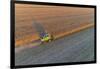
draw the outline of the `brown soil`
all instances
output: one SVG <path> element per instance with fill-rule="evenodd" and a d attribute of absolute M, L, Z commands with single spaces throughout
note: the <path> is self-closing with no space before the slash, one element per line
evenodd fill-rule
<path fill-rule="evenodd" d="M 15 7 L 15 42 L 16 46 L 22 45 L 23 44 L 28 43 L 37 39 L 39 39 L 39 37 L 36 31 L 36 30 L 33 25 L 33 21 L 35 21 L 41 24 L 41 26 L 42 24 L 44 28 L 55 37 L 60 34 L 66 32 L 68 32 L 80 27 L 91 24 L 92 23 L 94 23 L 94 9 L 90 8 L 86 8 L 72 7 L 65 7 L 49 6 L 44 6 L 38 5 L 40 6 L 35 5 L 31 5 L 21 4 L 23 5 L 19 4 L 16 4 Z"/>

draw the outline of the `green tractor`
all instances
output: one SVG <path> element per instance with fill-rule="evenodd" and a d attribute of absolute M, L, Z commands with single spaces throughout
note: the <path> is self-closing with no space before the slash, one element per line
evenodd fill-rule
<path fill-rule="evenodd" d="M 50 34 L 46 32 L 47 33 L 42 33 L 42 35 L 40 37 L 41 42 L 49 42 L 53 40 L 53 36 Z"/>

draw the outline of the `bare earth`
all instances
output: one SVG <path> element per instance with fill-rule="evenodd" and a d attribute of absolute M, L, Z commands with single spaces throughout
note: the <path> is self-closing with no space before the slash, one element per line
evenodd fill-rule
<path fill-rule="evenodd" d="M 94 24 L 94 9 L 90 8 L 83 8 L 75 7 L 77 8 L 69 7 L 65 7 L 49 6 L 44 6 L 38 5 L 40 6 L 34 5 L 18 4 L 16 4 L 15 7 L 16 7 L 15 10 L 15 36 L 16 40 L 15 41 L 16 47 L 19 46 L 24 46 L 24 45 L 33 41 L 39 39 L 39 37 L 36 31 L 36 30 L 33 25 L 33 22 L 37 22 L 41 24 L 45 29 L 55 37 L 60 34 L 67 32 L 69 32 L 78 28 L 79 28 L 89 25 Z"/>

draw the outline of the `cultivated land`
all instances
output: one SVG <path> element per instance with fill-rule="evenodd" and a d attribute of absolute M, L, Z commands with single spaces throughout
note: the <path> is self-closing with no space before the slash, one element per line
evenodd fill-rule
<path fill-rule="evenodd" d="M 84 29 L 90 27 L 94 25 L 94 9 L 88 8 L 83 8 L 75 7 L 77 8 L 69 7 L 63 7 L 51 6 L 53 7 L 47 6 L 40 6 L 42 5 L 36 6 L 36 5 L 16 4 L 15 7 L 16 7 L 15 10 L 15 38 L 16 46 L 15 44 L 16 48 L 18 46 L 25 46 L 23 45 L 28 44 L 38 39 L 39 39 L 39 37 L 36 31 L 36 30 L 33 25 L 33 22 L 37 22 L 41 24 L 44 28 L 56 38 L 58 38 L 65 35 L 69 33 L 71 33 L 75 31 L 79 31 L 80 29 Z"/>
<path fill-rule="evenodd" d="M 58 63 L 63 63 L 78 62 L 93 61 L 94 61 L 94 28 L 88 28 L 90 29 L 86 29 L 76 33 L 71 34 L 73 35 L 66 36 L 63 38 L 58 39 L 48 43 L 39 45 L 34 47 L 28 47 L 15 53 L 15 63 L 16 67 L 18 65 L 28 65 L 43 64 Z"/>

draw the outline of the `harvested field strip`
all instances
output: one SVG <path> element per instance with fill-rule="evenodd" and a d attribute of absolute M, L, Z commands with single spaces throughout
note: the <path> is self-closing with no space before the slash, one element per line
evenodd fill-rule
<path fill-rule="evenodd" d="M 54 39 L 57 39 L 64 36 L 69 35 L 73 33 L 78 32 L 84 29 L 91 27 L 95 26 L 93 25 L 95 24 L 91 23 L 90 24 L 79 27 L 75 29 L 64 32 L 55 36 L 54 35 Z M 38 35 L 32 36 L 33 35 L 25 37 L 23 38 L 25 39 L 16 40 L 15 46 L 21 46 L 21 45 L 29 43 L 33 41 L 34 43 L 35 40 L 39 40 L 39 39 Z"/>
<path fill-rule="evenodd" d="M 38 35 L 33 35 L 35 36 L 31 35 L 29 36 L 24 36 L 24 38 L 22 39 L 16 39 L 15 44 L 15 46 L 18 46 L 26 44 L 33 41 L 34 43 L 34 41 L 39 39 Z"/>
<path fill-rule="evenodd" d="M 71 30 L 67 32 L 61 33 L 63 34 L 58 34 L 58 35 L 54 37 L 56 39 L 64 36 L 69 35 L 73 33 L 78 32 L 87 28 L 93 27 L 94 25 L 92 22 L 91 24 L 85 25 L 75 29 Z"/>

